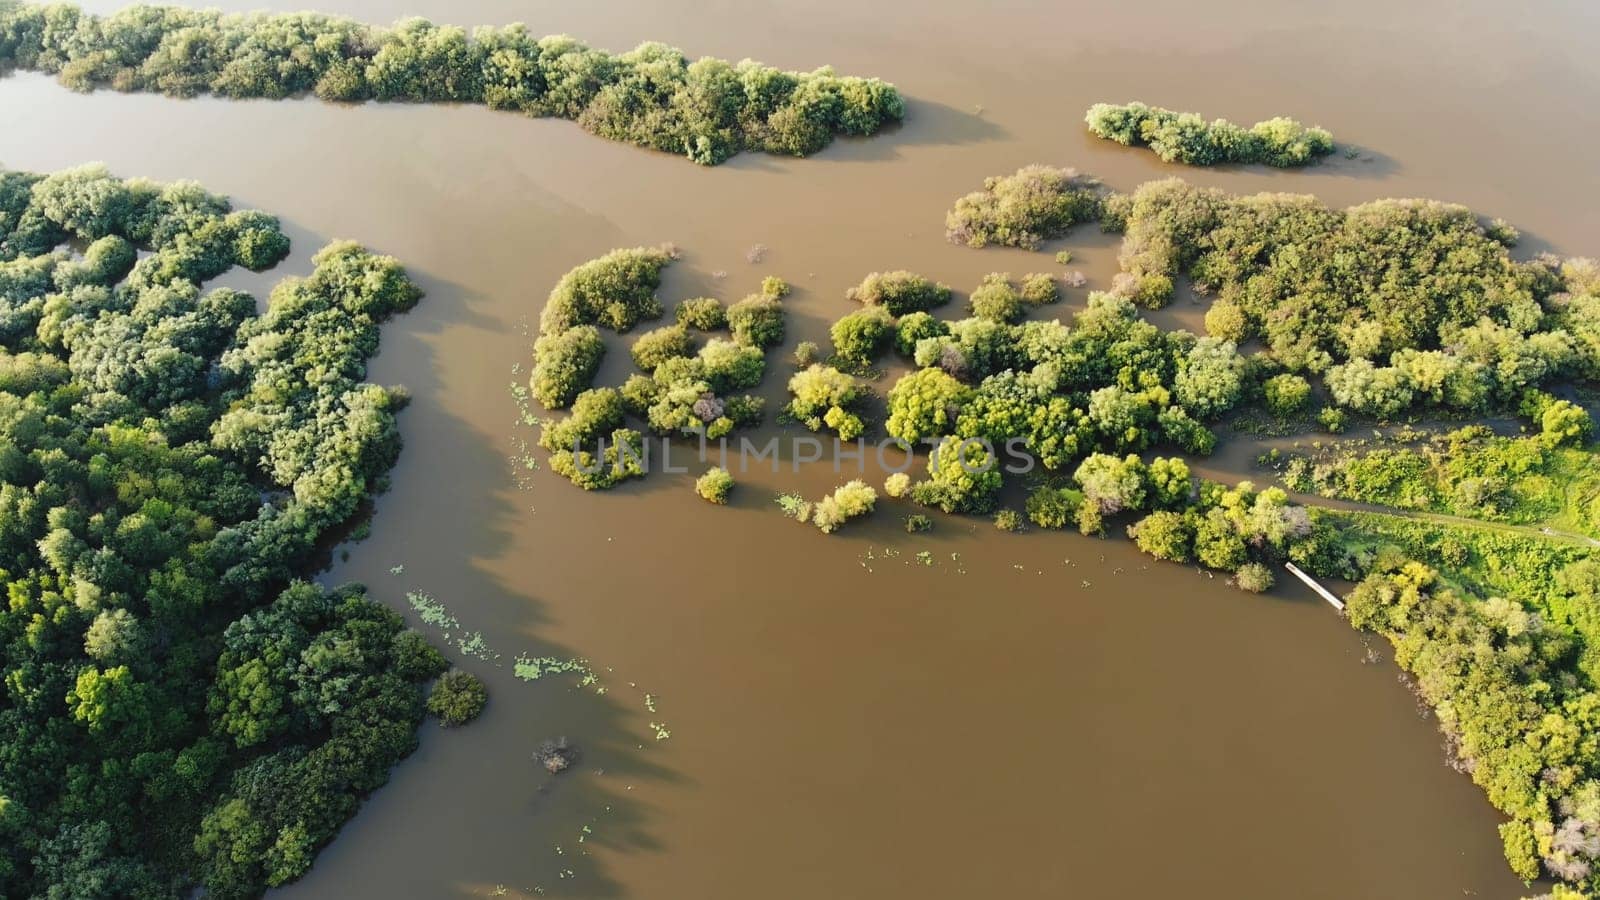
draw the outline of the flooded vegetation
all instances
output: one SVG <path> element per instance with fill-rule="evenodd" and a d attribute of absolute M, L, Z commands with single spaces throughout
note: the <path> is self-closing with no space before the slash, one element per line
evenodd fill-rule
<path fill-rule="evenodd" d="M 6 166 L 47 173 L 99 158 L 119 177 L 186 178 L 277 216 L 289 255 L 260 227 L 240 260 L 206 285 L 266 297 L 275 282 L 316 272 L 315 250 L 344 235 L 400 260 L 428 301 L 389 322 L 361 380 L 407 388 L 391 431 L 405 447 L 318 581 L 351 583 L 411 624 L 405 715 L 388 718 L 417 748 L 367 800 L 319 811 L 317 835 L 259 846 L 265 831 L 211 829 L 203 853 L 249 859 L 230 891 L 283 882 L 273 896 L 940 897 L 1171 893 L 1196 897 L 1569 896 L 1594 876 L 1591 486 L 1592 278 L 1595 178 L 1571 111 L 1599 100 L 1586 11 L 1561 7 L 1530 29 L 1516 11 L 1479 4 L 1442 40 L 1437 8 L 1233 9 L 1019 5 L 922 9 L 915 39 L 859 5 L 768 6 L 712 17 L 675 5 L 408 8 L 349 0 L 322 10 L 352 22 L 388 22 L 413 13 L 626 47 L 658 39 L 697 53 L 874 74 L 900 85 L 904 122 L 794 160 L 782 151 L 687 167 L 677 126 L 598 142 L 570 124 L 453 103 L 244 102 L 146 84 L 80 95 L 33 71 L 0 78 Z M 1338 132 L 1339 150 L 1304 168 L 1209 166 L 1173 182 L 1159 159 L 1087 133 L 1079 113 L 1107 96 L 1139 96 L 1248 123 L 1285 111 Z M 628 445 L 652 447 L 649 471 L 577 465 L 573 436 Z M 619 248 L 644 261 L 586 301 L 565 276 Z M 981 438 L 1021 437 L 1034 474 L 975 471 Z M 1298 558 L 1349 600 L 1352 629 L 1276 564 Z M 264 784 L 302 778 L 300 769 L 208 798 L 277 816 Z M 710 428 L 778 450 L 772 459 L 697 452 Z M 804 452 L 794 441 L 868 440 L 865 458 Z M 415 727 L 429 703 L 423 684 L 453 667 L 430 705 L 463 728 Z M 70 246 L 73 267 L 121 266 L 125 252 Z M 445 26 L 417 26 L 417 47 L 458 46 Z M 118 644 L 115 611 L 94 631 L 95 654 Z M 58 842 L 44 864 L 105 859 Z M 912 454 L 872 452 L 885 435 L 921 443 Z M 0 797 L 31 811 L 7 768 Z"/>

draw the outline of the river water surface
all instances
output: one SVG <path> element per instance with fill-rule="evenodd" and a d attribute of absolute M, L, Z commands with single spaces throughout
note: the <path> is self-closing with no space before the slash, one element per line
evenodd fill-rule
<path fill-rule="evenodd" d="M 613 51 L 656 39 L 699 53 L 885 77 L 909 99 L 907 124 L 879 139 L 840 142 L 808 161 L 745 154 L 714 170 L 588 136 L 575 125 L 468 108 L 221 101 L 72 93 L 37 75 L 0 78 L 0 162 L 40 172 L 100 159 L 119 174 L 191 179 L 283 217 L 296 253 L 272 274 L 231 279 L 259 293 L 333 237 L 351 237 L 400 258 L 428 292 L 423 304 L 387 327 L 372 379 L 408 385 L 416 399 L 401 421 L 407 446 L 369 537 L 326 577 L 362 581 L 400 610 L 407 590 L 430 591 L 502 655 L 497 662 L 461 657 L 493 690 L 485 716 L 455 733 L 425 725 L 422 743 L 285 898 L 529 896 L 669 898 L 1519 897 L 1499 853 L 1496 815 L 1467 779 L 1444 766 L 1438 735 L 1386 660 L 1369 663 L 1366 642 L 1298 584 L 1251 597 L 1189 568 L 1150 563 L 1123 541 L 1038 533 L 1002 535 L 986 523 L 941 517 L 930 534 L 905 535 L 898 502 L 831 538 L 780 517 L 770 498 L 782 489 L 816 496 L 844 478 L 823 467 L 742 475 L 729 509 L 698 502 L 689 475 L 660 473 L 607 494 L 585 495 L 544 470 L 521 478 L 510 461 L 525 438 L 508 391 L 547 290 L 565 269 L 614 247 L 674 241 L 685 255 L 668 273 L 662 296 L 740 298 L 770 273 L 791 281 L 790 338 L 826 341 L 826 324 L 850 308 L 843 291 L 869 271 L 909 267 L 968 291 L 985 272 L 1055 270 L 1048 254 L 958 248 L 942 241 L 942 212 L 985 177 L 1036 162 L 1076 166 L 1122 189 L 1171 173 L 1232 189 L 1310 191 L 1340 205 L 1393 195 L 1457 200 L 1523 227 L 1526 251 L 1593 252 L 1600 212 L 1593 112 L 1600 97 L 1595 14 L 1589 4 L 1393 3 L 926 3 L 896 9 L 852 1 L 547 3 L 324 0 L 323 9 L 381 22 L 414 13 L 464 25 L 527 21 L 536 33 L 567 32 Z M 1248 122 L 1281 114 L 1324 125 L 1361 153 L 1303 171 L 1181 170 L 1085 135 L 1081 115 L 1090 102 L 1132 99 Z M 524 684 L 511 676 L 515 654 L 588 658 L 606 693 L 566 675 Z M 1099 288 L 1115 270 L 1115 244 L 1090 230 L 1060 242 Z M 566 735 L 583 754 L 575 771 L 551 778 L 529 758 L 541 740 Z M 604 379 L 627 373 L 625 344 L 613 339 Z M 772 352 L 765 389 L 776 396 L 790 367 Z M 1163 323 L 1197 322 L 1201 307 L 1178 304 Z M 1082 306 L 1084 290 L 1071 290 L 1060 313 Z"/>

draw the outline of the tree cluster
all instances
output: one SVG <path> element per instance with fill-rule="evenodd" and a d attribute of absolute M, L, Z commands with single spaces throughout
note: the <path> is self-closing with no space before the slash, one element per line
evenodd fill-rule
<path fill-rule="evenodd" d="M 1128 146 L 1147 146 L 1164 161 L 1200 166 L 1223 164 L 1263 164 L 1279 167 L 1301 167 L 1334 152 L 1333 136 L 1325 129 L 1305 126 L 1292 119 L 1279 117 L 1257 123 L 1248 129 L 1220 118 L 1207 123 L 1199 114 L 1173 111 L 1136 102 L 1125 104 L 1094 104 L 1084 117 L 1092 134 Z"/>
<path fill-rule="evenodd" d="M 46 71 L 79 91 L 106 85 L 121 91 L 152 91 L 184 97 L 207 93 L 225 97 L 278 99 L 312 93 L 324 100 L 473 103 L 533 116 L 569 118 L 598 136 L 685 156 L 700 165 L 715 165 L 745 149 L 803 157 L 823 149 L 836 135 L 867 136 L 903 119 L 904 103 L 893 86 L 877 79 L 836 75 L 830 68 L 789 73 L 748 60 L 734 64 L 708 57 L 692 61 L 677 49 L 651 41 L 620 55 L 593 49 L 566 35 L 536 37 L 522 24 L 466 30 L 413 17 L 384 28 L 311 12 L 230 14 L 168 6 L 131 6 L 106 17 L 88 13 L 73 4 L 15 4 L 0 5 L 0 67 Z"/>
<path fill-rule="evenodd" d="M 318 553 L 380 488 L 400 449 L 395 417 L 405 395 L 362 381 L 383 321 L 420 296 L 396 261 L 339 241 L 315 255 L 310 276 L 281 281 L 263 313 L 246 294 L 202 284 L 235 265 L 266 268 L 286 255 L 289 245 L 272 216 L 239 210 L 194 184 L 116 179 L 97 166 L 43 176 L 0 171 L 0 562 L 10 595 L 0 621 L 0 895 L 99 898 L 186 897 L 197 884 L 214 898 L 247 897 L 299 877 L 361 801 L 413 747 L 423 709 L 422 686 L 445 668 L 440 654 L 356 586 L 329 591 L 300 581 L 317 563 Z"/>

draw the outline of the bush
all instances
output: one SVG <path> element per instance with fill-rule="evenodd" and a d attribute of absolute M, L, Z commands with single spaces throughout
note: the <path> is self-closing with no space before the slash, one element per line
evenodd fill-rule
<path fill-rule="evenodd" d="M 1301 376 L 1285 373 L 1270 378 L 1263 384 L 1265 401 L 1268 409 L 1274 414 L 1280 417 L 1294 416 L 1304 410 L 1309 403 L 1311 391 L 1309 383 Z"/>
<path fill-rule="evenodd" d="M 902 472 L 895 472 L 886 477 L 884 488 L 885 494 L 891 498 L 898 499 L 904 497 L 909 493 L 911 484 L 909 474 Z"/>
<path fill-rule="evenodd" d="M 1271 589 L 1274 583 L 1274 577 L 1272 571 L 1260 563 L 1250 562 L 1239 567 L 1235 573 L 1234 580 L 1238 587 L 1246 591 L 1254 593 L 1261 593 Z"/>
<path fill-rule="evenodd" d="M 1342 434 L 1347 428 L 1347 417 L 1344 411 L 1330 406 L 1320 410 L 1318 414 L 1318 422 L 1324 430 L 1331 434 Z"/>
<path fill-rule="evenodd" d="M 1010 533 L 1021 532 L 1024 528 L 1024 523 L 1021 514 L 1012 509 L 1001 509 L 995 514 L 994 523 L 997 529 Z"/>
<path fill-rule="evenodd" d="M 706 297 L 681 301 L 675 312 L 675 319 L 678 324 L 687 328 L 703 331 L 712 331 L 724 328 L 727 324 L 726 311 L 720 301 L 714 298 Z"/>
<path fill-rule="evenodd" d="M 924 312 L 948 303 L 951 298 L 951 289 L 910 272 L 901 270 L 887 273 L 872 273 L 865 277 L 859 286 L 849 289 L 847 298 L 869 306 L 882 306 L 894 318 L 914 312 Z"/>
<path fill-rule="evenodd" d="M 1041 241 L 1060 236 L 1077 223 L 1092 219 L 1099 213 L 1099 192 L 1093 180 L 1078 176 L 1073 170 L 1034 165 L 1022 168 L 1012 175 L 986 178 L 983 190 L 961 197 L 946 217 L 947 237 L 953 242 L 979 248 L 991 243 L 1034 250 Z"/>
<path fill-rule="evenodd" d="M 1054 257 L 1055 262 L 1060 265 L 1065 266 L 1071 263 L 1073 259 L 1073 254 L 1069 250 L 1064 250 L 1056 253 Z"/>
<path fill-rule="evenodd" d="M 464 724 L 476 718 L 487 703 L 487 689 L 477 677 L 460 669 L 452 669 L 438 678 L 429 693 L 426 703 L 427 710 L 440 719 L 442 725 L 454 727 Z"/>
<path fill-rule="evenodd" d="M 885 307 L 871 306 L 846 315 L 832 325 L 830 332 L 836 355 L 844 362 L 856 367 L 867 367 L 885 350 L 894 333 L 894 319 Z"/>
<path fill-rule="evenodd" d="M 1197 114 L 1176 112 L 1135 102 L 1122 105 L 1099 103 L 1088 109 L 1085 119 L 1092 134 L 1129 146 L 1149 146 L 1163 161 L 1205 166 L 1223 163 L 1258 163 L 1281 167 L 1302 166 L 1334 150 L 1332 135 L 1320 128 L 1308 128 L 1288 118 L 1277 118 L 1257 123 L 1248 130 L 1221 119 L 1207 123 Z"/>
<path fill-rule="evenodd" d="M 734 484 L 734 479 L 726 469 L 719 467 L 713 467 L 697 479 L 695 486 L 697 494 L 703 499 L 716 505 L 725 505 Z"/>
<path fill-rule="evenodd" d="M 876 500 L 876 491 L 861 480 L 853 480 L 837 488 L 831 494 L 814 504 L 811 511 L 811 522 L 824 533 L 831 533 L 850 520 L 873 512 Z"/>
<path fill-rule="evenodd" d="M 663 362 L 671 358 L 692 356 L 695 352 L 695 341 L 681 324 L 659 328 L 642 334 L 634 342 L 631 348 L 632 359 L 639 368 L 647 372 L 652 372 Z"/>

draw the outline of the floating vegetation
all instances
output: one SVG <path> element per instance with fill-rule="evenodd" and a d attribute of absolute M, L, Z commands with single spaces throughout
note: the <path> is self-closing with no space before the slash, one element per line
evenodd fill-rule
<path fill-rule="evenodd" d="M 404 574 L 405 568 L 403 564 L 399 565 L 395 565 L 389 569 L 389 574 L 392 576 L 398 576 Z"/>
<path fill-rule="evenodd" d="M 658 723 L 653 721 L 648 724 L 656 736 L 654 737 L 658 742 L 670 738 L 672 732 L 662 723 Z"/>
<path fill-rule="evenodd" d="M 460 627 L 458 619 L 451 613 L 445 605 L 427 593 L 418 591 L 410 591 L 405 595 L 410 606 L 420 617 L 424 623 L 445 631 L 448 639 L 448 633 Z"/>
<path fill-rule="evenodd" d="M 486 661 L 497 660 L 501 655 L 490 649 L 481 632 L 474 631 L 464 634 L 457 642 L 458 649 L 464 654 Z"/>
<path fill-rule="evenodd" d="M 530 657 L 525 654 L 515 657 L 513 671 L 515 677 L 527 681 L 535 681 L 546 676 L 571 673 L 582 673 L 586 678 L 595 677 L 586 659 L 576 658 L 565 659 L 554 657 Z"/>
<path fill-rule="evenodd" d="M 572 766 L 577 760 L 577 752 L 564 735 L 557 738 L 544 740 L 535 751 L 533 757 L 535 761 L 551 774 L 558 774 Z M 557 853 L 561 852 L 558 846 Z"/>
<path fill-rule="evenodd" d="M 657 710 L 656 699 L 654 695 L 647 692 L 644 696 L 644 704 L 645 708 L 648 712 L 655 713 Z"/>

